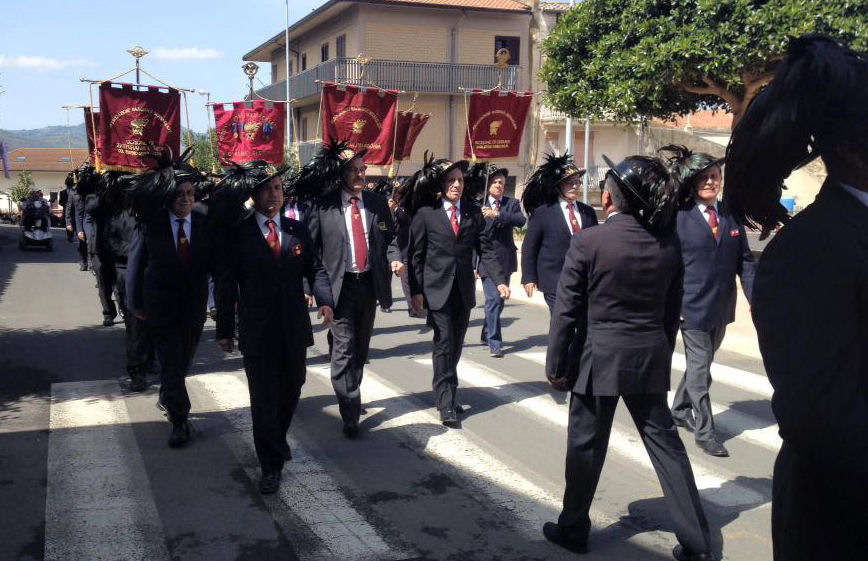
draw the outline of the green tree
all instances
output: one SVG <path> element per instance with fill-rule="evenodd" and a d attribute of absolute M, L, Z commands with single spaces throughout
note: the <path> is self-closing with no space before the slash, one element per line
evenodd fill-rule
<path fill-rule="evenodd" d="M 790 38 L 809 33 L 822 33 L 836 38 L 855 49 L 865 51 L 868 46 L 868 0 L 586 0 L 564 14 L 542 47 L 547 59 L 539 73 L 548 87 L 548 103 L 556 109 L 578 116 L 633 121 L 641 117 L 670 118 L 700 109 L 724 109 L 733 113 L 733 127 L 753 97 L 772 79 L 775 66 L 785 52 Z"/>
<path fill-rule="evenodd" d="M 33 189 L 34 185 L 34 181 L 32 175 L 29 171 L 23 171 L 18 173 L 17 182 L 10 188 L 9 195 L 13 202 L 20 203 L 28 197 Z"/>
<path fill-rule="evenodd" d="M 192 133 L 194 150 L 192 158 L 193 162 L 197 168 L 203 172 L 219 172 L 219 164 L 217 160 L 217 155 L 216 136 L 213 128 L 210 128 L 207 133 L 202 134 L 198 133 Z M 188 135 L 183 135 L 184 149 L 189 146 Z"/>

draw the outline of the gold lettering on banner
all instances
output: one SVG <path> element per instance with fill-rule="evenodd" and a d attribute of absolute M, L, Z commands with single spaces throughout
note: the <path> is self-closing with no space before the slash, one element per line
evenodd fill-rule
<path fill-rule="evenodd" d="M 131 136 L 142 136 L 144 132 L 144 128 L 149 124 L 150 120 L 146 118 L 139 118 L 131 121 Z"/>
<path fill-rule="evenodd" d="M 151 114 L 159 120 L 160 120 L 167 132 L 172 133 L 172 127 L 163 115 L 160 114 L 149 108 L 137 107 L 127 107 L 113 115 L 110 121 L 110 126 L 114 126 L 117 120 L 131 112 Z"/>
<path fill-rule="evenodd" d="M 367 121 L 361 119 L 357 119 L 353 124 L 353 134 L 362 134 L 365 125 L 366 125 Z"/>
<path fill-rule="evenodd" d="M 497 136 L 498 131 L 501 126 L 504 122 L 502 120 L 498 120 L 496 121 L 492 121 L 489 125 L 489 135 L 492 136 Z"/>
<path fill-rule="evenodd" d="M 382 121 L 371 109 L 364 107 L 350 106 L 333 115 L 331 119 L 332 124 L 334 124 L 343 116 L 349 113 L 357 113 L 355 112 L 363 113 L 369 116 L 373 119 L 374 123 L 378 129 L 382 129 Z"/>

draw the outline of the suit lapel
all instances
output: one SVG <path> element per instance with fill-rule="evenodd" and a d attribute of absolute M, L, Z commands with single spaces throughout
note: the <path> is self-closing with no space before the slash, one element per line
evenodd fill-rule
<path fill-rule="evenodd" d="M 283 259 L 285 258 L 290 248 L 290 226 L 287 219 L 281 218 L 280 222 L 281 236 L 281 245 L 280 258 Z"/>
<path fill-rule="evenodd" d="M 370 194 L 365 191 L 361 192 L 361 199 L 365 209 L 367 228 L 369 243 L 372 236 L 374 225 L 374 213 L 372 210 L 372 200 Z"/>

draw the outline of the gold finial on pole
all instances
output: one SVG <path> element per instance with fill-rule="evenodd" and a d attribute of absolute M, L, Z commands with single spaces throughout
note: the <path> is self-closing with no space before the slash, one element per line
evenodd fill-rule
<path fill-rule="evenodd" d="M 126 50 L 131 55 L 135 58 L 136 72 L 136 83 L 140 85 L 140 59 L 150 53 L 142 47 L 137 45 Z"/>
<path fill-rule="evenodd" d="M 250 98 L 253 99 L 254 93 L 253 81 L 258 71 L 259 66 L 253 62 L 248 62 L 242 66 L 243 71 L 247 76 L 249 80 Z"/>

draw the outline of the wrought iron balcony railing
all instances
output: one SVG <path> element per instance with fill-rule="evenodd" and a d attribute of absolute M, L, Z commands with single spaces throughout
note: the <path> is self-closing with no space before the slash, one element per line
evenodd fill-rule
<path fill-rule="evenodd" d="M 300 99 L 320 93 L 321 87 L 320 81 L 373 85 L 384 88 L 411 92 L 455 94 L 460 93 L 460 88 L 488 89 L 499 85 L 503 90 L 516 90 L 519 86 L 521 66 L 511 66 L 502 69 L 491 65 L 437 63 L 377 60 L 362 64 L 358 59 L 338 58 L 326 62 L 290 77 L 290 96 L 294 99 Z M 284 80 L 257 90 L 257 94 L 263 98 L 285 100 L 286 85 Z"/>

